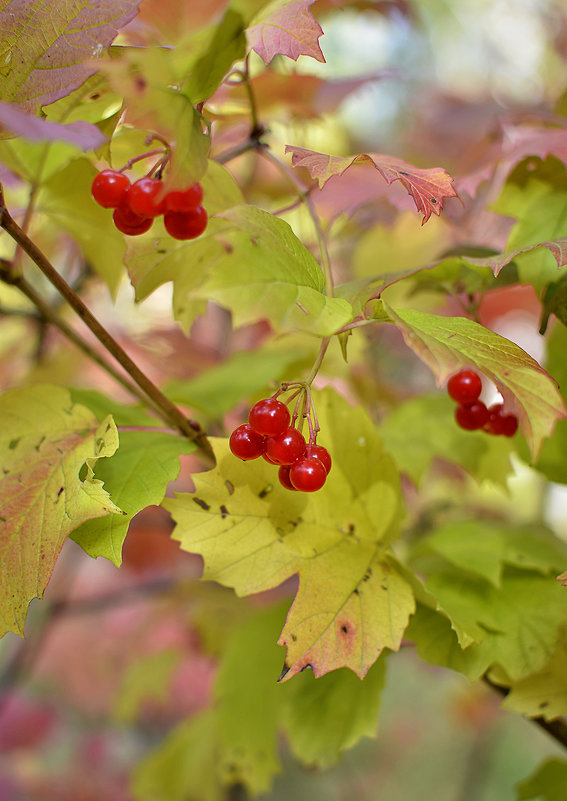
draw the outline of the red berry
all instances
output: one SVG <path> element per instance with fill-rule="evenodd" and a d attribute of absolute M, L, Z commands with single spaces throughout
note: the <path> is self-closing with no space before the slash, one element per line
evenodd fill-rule
<path fill-rule="evenodd" d="M 503 435 L 511 438 L 516 433 L 518 426 L 518 420 L 516 416 L 512 414 L 503 414 L 503 404 L 496 404 L 488 408 L 489 417 L 483 429 L 492 435 Z"/>
<path fill-rule="evenodd" d="M 460 404 L 456 407 L 455 414 L 455 418 L 458 425 L 462 428 L 469 431 L 477 430 L 484 427 L 488 420 L 488 410 L 484 403 L 479 400 L 471 404 L 465 405 Z"/>
<path fill-rule="evenodd" d="M 136 215 L 124 204 L 122 204 L 113 211 L 113 218 L 116 228 L 126 235 L 139 235 L 145 233 L 152 226 L 153 220 Z"/>
<path fill-rule="evenodd" d="M 201 203 L 203 196 L 203 191 L 200 183 L 196 182 L 185 190 L 171 190 L 165 197 L 165 209 L 169 211 L 190 211 L 196 209 Z"/>
<path fill-rule="evenodd" d="M 283 487 L 289 490 L 296 491 L 296 489 L 293 485 L 290 480 L 290 466 L 280 466 L 278 473 L 278 477 L 280 482 Z"/>
<path fill-rule="evenodd" d="M 327 474 L 330 472 L 332 464 L 331 457 L 327 449 L 322 446 L 315 444 L 308 444 L 306 448 L 305 455 L 308 458 L 314 457 L 319 459 L 323 464 L 326 470 Z"/>
<path fill-rule="evenodd" d="M 125 174 L 111 169 L 107 169 L 98 173 L 93 180 L 91 187 L 91 192 L 93 197 L 98 204 L 105 208 L 116 208 L 120 204 L 130 187 L 130 180 Z"/>
<path fill-rule="evenodd" d="M 267 436 L 277 436 L 282 433 L 289 427 L 291 416 L 288 407 L 280 401 L 274 398 L 269 398 L 258 401 L 252 408 L 249 414 L 249 423 L 254 430 L 258 433 Z"/>
<path fill-rule="evenodd" d="M 275 464 L 284 465 L 291 465 L 304 454 L 306 446 L 305 440 L 302 434 L 294 428 L 290 427 L 277 437 L 268 437 L 266 440 L 266 454 Z"/>
<path fill-rule="evenodd" d="M 310 458 L 302 458 L 295 461 L 289 469 L 289 478 L 293 486 L 298 490 L 305 492 L 313 492 L 320 489 L 324 484 L 327 476 L 327 472 L 323 463 L 315 456 Z"/>
<path fill-rule="evenodd" d="M 469 405 L 478 400 L 482 390 L 482 382 L 480 376 L 475 372 L 471 370 L 462 370 L 451 377 L 448 382 L 447 387 L 448 393 L 452 399 L 458 403 L 465 405 Z"/>
<path fill-rule="evenodd" d="M 242 424 L 232 432 L 229 442 L 230 450 L 234 455 L 243 460 L 249 460 L 257 458 L 263 454 L 265 450 L 265 438 L 257 433 L 247 424 Z"/>
<path fill-rule="evenodd" d="M 187 212 L 179 211 L 166 211 L 164 215 L 164 224 L 167 231 L 172 237 L 181 240 L 193 239 L 201 235 L 206 228 L 208 219 L 207 213 L 203 206 L 199 206 L 195 209 Z"/>
<path fill-rule="evenodd" d="M 164 200 L 160 197 L 163 185 L 160 180 L 152 177 L 147 176 L 138 180 L 130 187 L 125 198 L 125 202 L 133 213 L 141 217 L 150 218 L 154 218 L 160 215 L 164 212 Z"/>

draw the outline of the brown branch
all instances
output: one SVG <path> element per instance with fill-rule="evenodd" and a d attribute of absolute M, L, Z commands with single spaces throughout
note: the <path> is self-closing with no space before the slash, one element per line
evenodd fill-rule
<path fill-rule="evenodd" d="M 214 465 L 214 456 L 208 440 L 199 426 L 187 420 L 183 414 L 140 369 L 119 344 L 94 316 L 82 300 L 72 289 L 57 271 L 43 253 L 13 219 L 5 207 L 3 195 L 0 186 L 0 225 L 24 251 L 65 299 L 105 348 L 119 363 L 143 392 L 159 410 L 160 416 L 198 446 L 202 460 Z"/>

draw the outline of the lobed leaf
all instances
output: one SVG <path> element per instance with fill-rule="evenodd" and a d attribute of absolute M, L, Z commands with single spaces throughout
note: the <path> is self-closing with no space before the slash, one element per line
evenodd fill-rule
<path fill-rule="evenodd" d="M 567 762 L 556 758 L 547 760 L 534 774 L 519 784 L 517 788 L 518 793 L 517 797 L 522 801 L 537 798 L 546 801 L 563 801 L 567 784 Z"/>
<path fill-rule="evenodd" d="M 112 513 L 120 517 L 123 513 L 110 499 L 101 482 L 93 476 L 93 469 L 98 459 L 112 455 L 118 446 L 118 437 L 114 421 L 109 417 L 100 425 L 92 413 L 83 406 L 72 404 L 67 390 L 53 386 L 39 385 L 7 392 L 0 397 L 0 410 L 3 426 L 0 442 L 3 470 L 0 482 L 0 567 L 2 578 L 0 585 L 0 635 L 12 630 L 22 635 L 28 603 L 35 597 L 42 597 L 65 539 L 84 521 Z M 79 474 L 83 468 L 87 476 L 82 480 Z"/>
<path fill-rule="evenodd" d="M 374 167 L 389 184 L 399 180 L 413 200 L 418 211 L 423 214 L 422 224 L 428 221 L 432 213 L 439 215 L 443 207 L 444 198 L 457 197 L 451 176 L 442 168 L 432 168 L 422 169 L 393 156 L 378 154 L 360 154 L 356 156 L 341 157 L 320 153 L 296 146 L 287 145 L 284 152 L 292 154 L 292 166 L 306 168 L 313 179 L 317 180 L 321 189 L 330 178 L 339 176 L 357 165 L 366 165 Z"/>
<path fill-rule="evenodd" d="M 254 50 L 267 65 L 277 55 L 284 55 L 296 61 L 301 55 L 309 56 L 320 62 L 325 60 L 318 41 L 323 31 L 309 9 L 314 0 L 274 0 L 254 18 L 246 32 L 249 49 Z"/>
<path fill-rule="evenodd" d="M 102 480 L 113 500 L 124 512 L 122 516 L 110 515 L 86 522 L 73 532 L 72 537 L 92 558 L 102 556 L 120 567 L 122 560 L 122 547 L 132 517 L 147 506 L 160 504 L 164 497 L 169 482 L 176 479 L 180 469 L 179 456 L 196 450 L 194 444 L 183 437 L 147 429 L 143 431 L 123 431 L 120 435 L 120 445 L 113 458 L 100 463 L 95 470 L 96 477 Z"/>
<path fill-rule="evenodd" d="M 278 642 L 288 649 L 282 678 L 290 678 L 310 665 L 316 677 L 345 665 L 363 678 L 384 647 L 398 649 L 413 603 L 413 592 L 387 546 L 396 533 L 402 508 L 398 475 L 391 460 L 383 451 L 374 426 L 361 408 L 354 409 L 328 390 L 315 398 L 325 446 L 329 448 L 335 461 L 324 488 L 311 496 L 287 491 L 280 486 L 275 471 L 262 458 L 252 463 L 242 463 L 229 452 L 226 440 L 213 441 L 218 463 L 215 470 L 195 476 L 196 492 L 163 502 L 178 524 L 173 535 L 185 550 L 202 554 L 205 564 L 203 577 L 234 588 L 239 595 L 246 595 L 274 587 L 293 574 L 299 574 L 299 589 Z"/>
<path fill-rule="evenodd" d="M 0 33 L 1 72 L 3 77 L 0 83 L 0 101 L 16 104 L 24 111 L 36 113 L 40 106 L 47 105 L 68 94 L 82 84 L 96 70 L 91 64 L 84 63 L 101 55 L 122 28 L 136 15 L 140 0 L 89 0 L 79 3 L 68 0 L 34 0 L 27 2 L 20 0 L 4 0 L 2 7 L 3 24 Z"/>
<path fill-rule="evenodd" d="M 517 415 L 522 431 L 528 443 L 533 459 L 537 458 L 543 439 L 550 435 L 557 420 L 567 417 L 567 413 L 563 401 L 551 376 L 530 356 L 517 345 L 471 320 L 459 317 L 445 317 L 409 309 L 395 310 L 384 304 L 392 321 L 402 332 L 405 342 L 433 371 L 439 385 L 460 368 L 473 366 L 493 381 L 503 396 L 508 409 Z"/>

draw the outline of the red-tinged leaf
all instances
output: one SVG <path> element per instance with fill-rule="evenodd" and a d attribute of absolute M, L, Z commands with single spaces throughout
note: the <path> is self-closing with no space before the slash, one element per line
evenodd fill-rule
<path fill-rule="evenodd" d="M 321 189 L 329 179 L 341 175 L 350 168 L 360 165 L 373 166 L 389 184 L 399 180 L 413 200 L 418 211 L 423 214 L 422 225 L 429 219 L 432 212 L 439 216 L 443 206 L 444 198 L 457 197 L 452 178 L 443 168 L 430 168 L 422 169 L 395 157 L 381 154 L 361 154 L 344 158 L 316 152 L 299 147 L 287 145 L 286 152 L 292 153 L 292 166 L 306 168 L 313 179 L 317 180 Z"/>
<path fill-rule="evenodd" d="M 247 29 L 248 46 L 260 56 L 266 65 L 277 55 L 285 55 L 296 61 L 300 55 L 310 56 L 320 62 L 325 62 L 318 40 L 323 33 L 322 29 L 308 8 L 315 0 L 274 0 L 255 20 L 253 25 Z"/>
<path fill-rule="evenodd" d="M 2 26 L 0 30 L 0 53 L 1 65 L 0 100 L 17 104 L 24 110 L 32 112 L 65 96 L 82 84 L 95 70 L 94 66 L 82 63 L 101 55 L 118 33 L 135 15 L 141 0 L 89 0 L 79 3 L 66 0 L 8 0 L 2 4 Z"/>
<path fill-rule="evenodd" d="M 567 236 L 553 240 L 545 241 L 531 245 L 515 250 L 486 257 L 464 257 L 466 262 L 477 266 L 488 267 L 492 270 L 495 276 L 498 276 L 502 268 L 508 264 L 519 255 L 533 250 L 537 248 L 544 247 L 548 249 L 556 260 L 559 269 L 567 264 Z"/>
<path fill-rule="evenodd" d="M 543 438 L 549 437 L 557 420 L 567 417 L 567 410 L 553 378 L 530 356 L 517 345 L 471 320 L 460 317 L 447 317 L 406 309 L 393 309 L 384 302 L 384 307 L 393 322 L 401 331 L 407 344 L 432 370 L 439 384 L 443 383 L 451 374 L 464 367 L 474 367 L 494 382 L 503 396 L 506 409 L 518 417 L 521 429 L 528 443 L 533 459 L 537 458 Z"/>
<path fill-rule="evenodd" d="M 562 584 L 562 586 L 567 586 L 567 570 L 561 574 L 557 577 L 557 581 L 560 581 Z"/>
<path fill-rule="evenodd" d="M 3 128 L 11 134 L 20 136 L 29 141 L 64 141 L 74 145 L 84 150 L 97 149 L 107 141 L 107 137 L 94 125 L 88 122 L 78 121 L 67 124 L 55 123 L 23 112 L 17 106 L 0 102 L 0 136 Z"/>
<path fill-rule="evenodd" d="M 2 470 L 0 481 L 0 637 L 8 630 L 23 634 L 27 606 L 33 598 L 42 596 L 64 542 L 68 535 L 85 520 L 104 516 L 110 512 L 122 514 L 110 499 L 101 482 L 94 478 L 93 466 L 98 458 L 113 455 L 118 445 L 118 434 L 110 416 L 101 425 L 86 407 L 72 404 L 67 390 L 53 386 L 38 385 L 33 387 L 10 391 L 0 397 L 0 416 L 3 425 L 0 443 Z M 79 477 L 83 469 L 87 475 L 83 479 Z"/>

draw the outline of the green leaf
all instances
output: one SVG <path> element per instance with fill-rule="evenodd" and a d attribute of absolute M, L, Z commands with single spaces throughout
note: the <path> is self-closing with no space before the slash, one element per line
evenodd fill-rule
<path fill-rule="evenodd" d="M 139 301 L 166 281 L 174 280 L 174 315 L 187 329 L 193 321 L 195 311 L 203 308 L 206 301 L 213 300 L 232 311 L 235 327 L 268 318 L 277 331 L 300 330 L 323 336 L 330 335 L 352 318 L 352 308 L 346 300 L 324 296 L 324 278 L 316 260 L 295 235 L 287 223 L 254 206 L 235 206 L 211 219 L 206 234 L 194 241 L 172 244 L 170 237 L 134 245 L 128 260 L 129 272 Z"/>
<path fill-rule="evenodd" d="M 239 13 L 229 7 L 225 12 L 221 21 L 200 32 L 187 44 L 183 43 L 182 48 L 187 47 L 191 54 L 190 58 L 184 66 L 184 72 L 188 76 L 183 86 L 183 93 L 187 95 L 193 104 L 205 101 L 214 93 L 235 61 L 244 58 L 246 50 L 245 20 Z"/>
<path fill-rule="evenodd" d="M 512 470 L 510 457 L 512 446 L 508 438 L 491 436 L 483 432 L 467 432 L 458 427 L 454 419 L 455 404 L 445 395 L 423 396 L 413 398 L 398 405 L 390 412 L 381 424 L 381 434 L 385 447 L 394 458 L 400 470 L 408 475 L 418 486 L 436 458 L 458 464 L 480 482 L 485 479 L 504 486 Z"/>
<path fill-rule="evenodd" d="M 316 677 L 341 666 L 348 666 L 362 678 L 385 646 L 397 651 L 413 604 L 413 594 L 398 565 L 388 552 L 388 543 L 397 535 L 401 506 L 398 475 L 390 458 L 384 453 L 374 425 L 361 408 L 352 408 L 332 391 L 317 394 L 314 400 L 323 436 L 320 441 L 331 451 L 334 462 L 325 487 L 308 497 L 282 489 L 273 468 L 262 459 L 244 464 L 229 452 L 227 440 L 213 440 L 218 468 L 195 477 L 196 493 L 180 495 L 163 503 L 178 523 L 174 536 L 185 550 L 202 554 L 205 562 L 203 577 L 233 587 L 240 596 L 274 587 L 294 573 L 299 573 L 299 589 L 279 641 L 288 647 L 285 677 L 290 678 L 310 664 Z"/>
<path fill-rule="evenodd" d="M 279 714 L 283 688 L 276 683 L 283 659 L 283 652 L 275 643 L 285 617 L 285 606 L 280 603 L 257 612 L 237 629 L 231 639 L 223 656 L 215 682 L 213 694 L 217 706 L 218 772 L 222 784 L 238 783 L 245 786 L 252 796 L 269 790 L 273 776 L 281 770 L 277 749 Z"/>
<path fill-rule="evenodd" d="M 440 528 L 420 543 L 419 550 L 431 550 L 439 554 L 456 566 L 481 576 L 496 586 L 500 585 L 501 577 L 504 564 L 514 565 L 521 568 L 535 570 L 545 574 L 555 573 L 561 570 L 567 559 L 566 551 L 556 539 L 546 530 L 538 530 L 533 527 L 521 529 L 508 527 L 491 523 L 485 520 L 472 520 L 450 523 Z"/>
<path fill-rule="evenodd" d="M 510 233 L 506 248 L 508 250 L 518 249 L 544 241 L 567 236 L 567 172 L 564 165 L 556 157 L 550 157 L 545 160 L 530 157 L 519 164 L 511 174 L 497 202 L 491 207 L 500 214 L 515 217 L 517 221 Z M 557 261 L 545 249 L 539 248 L 522 256 L 518 261 L 519 282 L 532 284 L 538 292 L 551 282 L 557 280 Z"/>
<path fill-rule="evenodd" d="M 415 644 L 420 658 L 430 664 L 443 666 L 463 674 L 471 681 L 475 681 L 486 672 L 492 661 L 492 656 L 483 645 L 470 644 L 464 650 L 459 644 L 456 632 L 451 626 L 450 620 L 443 614 L 418 602 L 415 614 L 411 618 L 404 637 Z"/>
<path fill-rule="evenodd" d="M 200 801 L 222 801 L 223 795 L 217 773 L 217 754 L 215 750 L 216 736 L 216 713 L 214 709 L 209 709 L 195 715 L 177 726 L 160 744 L 157 748 L 150 752 L 133 770 L 130 789 L 136 801 L 185 801 L 189 798 L 194 798 Z"/>
<path fill-rule="evenodd" d="M 523 801 L 527 799 L 539 798 L 545 801 L 564 801 L 565 797 L 565 789 L 567 786 L 567 762 L 556 759 L 549 759 L 530 777 L 519 784 L 517 788 L 518 794 L 517 798 Z"/>
<path fill-rule="evenodd" d="M 428 591 L 437 598 L 440 607 L 449 617 L 463 648 L 475 641 L 481 643 L 491 662 L 499 664 L 514 681 L 542 669 L 555 650 L 559 628 L 566 622 L 566 613 L 561 598 L 561 587 L 548 577 L 508 567 L 503 570 L 501 586 L 497 588 L 488 582 L 475 577 L 471 573 L 453 568 L 442 569 L 428 577 L 426 584 Z"/>
<path fill-rule="evenodd" d="M 219 419 L 236 406 L 239 401 L 261 390 L 274 381 L 284 378 L 291 365 L 297 362 L 301 354 L 296 350 L 270 348 L 235 353 L 225 361 L 198 374 L 195 378 L 184 381 L 171 381 L 165 388 L 167 396 L 174 401 L 198 410 L 213 418 Z"/>
<path fill-rule="evenodd" d="M 120 516 L 110 515 L 86 522 L 73 532 L 72 537 L 91 557 L 102 556 L 119 566 L 122 560 L 122 547 L 132 517 L 147 506 L 161 504 L 169 482 L 177 478 L 180 469 L 179 455 L 190 453 L 195 450 L 195 445 L 182 436 L 150 430 L 140 431 L 123 431 L 120 435 L 120 446 L 113 457 L 96 466 L 96 476 L 103 481 L 114 502 L 126 513 Z"/>
<path fill-rule="evenodd" d="M 79 403 L 87 407 L 99 420 L 111 414 L 117 426 L 156 426 L 156 419 L 148 413 L 142 405 L 133 405 L 120 403 L 95 390 L 72 387 L 69 391 L 73 403 Z"/>
<path fill-rule="evenodd" d="M 121 685 L 117 693 L 112 714 L 113 719 L 123 724 L 133 724 L 142 710 L 145 703 L 152 700 L 166 702 L 168 695 L 168 685 L 172 674 L 181 660 L 180 651 L 169 649 L 159 652 L 139 656 L 128 667 L 124 673 L 121 681 Z"/>
<path fill-rule="evenodd" d="M 386 676 L 386 651 L 369 670 L 363 681 L 346 669 L 336 670 L 317 679 L 307 670 L 285 686 L 288 691 L 283 711 L 284 728 L 292 752 L 301 762 L 319 767 L 324 767 L 337 761 L 344 750 L 351 748 L 363 737 L 375 737 L 381 698 Z"/>
<path fill-rule="evenodd" d="M 516 682 L 511 686 L 509 694 L 505 698 L 501 706 L 514 712 L 532 717 L 544 717 L 547 721 L 567 714 L 567 629 L 563 629 L 560 635 L 555 652 L 543 669 Z"/>
<path fill-rule="evenodd" d="M 88 262 L 106 283 L 112 295 L 115 295 L 123 273 L 122 261 L 125 250 L 124 236 L 114 227 L 111 211 L 100 207 L 93 199 L 90 192 L 92 181 L 97 172 L 92 164 L 84 157 L 73 161 L 49 178 L 43 186 L 39 201 L 39 207 L 55 226 L 63 228 L 74 238 Z"/>
<path fill-rule="evenodd" d="M 323 336 L 329 336 L 352 318 L 352 310 L 349 303 L 343 299 L 326 297 L 323 293 L 324 281 L 322 271 L 313 256 L 303 245 L 286 222 L 253 206 L 239 206 L 224 212 L 219 216 L 233 224 L 221 234 L 226 250 L 197 292 L 199 297 L 212 299 L 231 310 L 236 327 L 267 317 L 277 331 L 300 330 Z"/>
<path fill-rule="evenodd" d="M 65 539 L 83 521 L 104 516 L 111 510 L 120 519 L 121 512 L 110 500 L 100 481 L 92 478 L 92 469 L 97 459 L 112 455 L 118 446 L 118 435 L 112 418 L 108 418 L 100 425 L 92 413 L 81 405 L 72 405 L 68 391 L 54 386 L 38 385 L 11 391 L 0 396 L 0 415 L 3 422 L 3 432 L 0 437 L 3 471 L 0 482 L 0 566 L 2 577 L 0 584 L 0 635 L 12 630 L 22 635 L 28 603 L 35 597 L 42 597 Z M 87 477 L 82 481 L 79 474 L 83 468 Z"/>
<path fill-rule="evenodd" d="M 433 371 L 439 384 L 446 380 L 451 374 L 462 367 L 473 366 L 492 379 L 503 396 L 507 408 L 519 418 L 521 429 L 528 443 L 533 459 L 537 457 L 543 439 L 550 435 L 557 420 L 567 416 L 564 403 L 553 380 L 539 364 L 516 344 L 472 321 L 462 317 L 447 317 L 406 309 L 395 310 L 385 304 L 392 321 L 400 328 L 406 343 Z"/>

